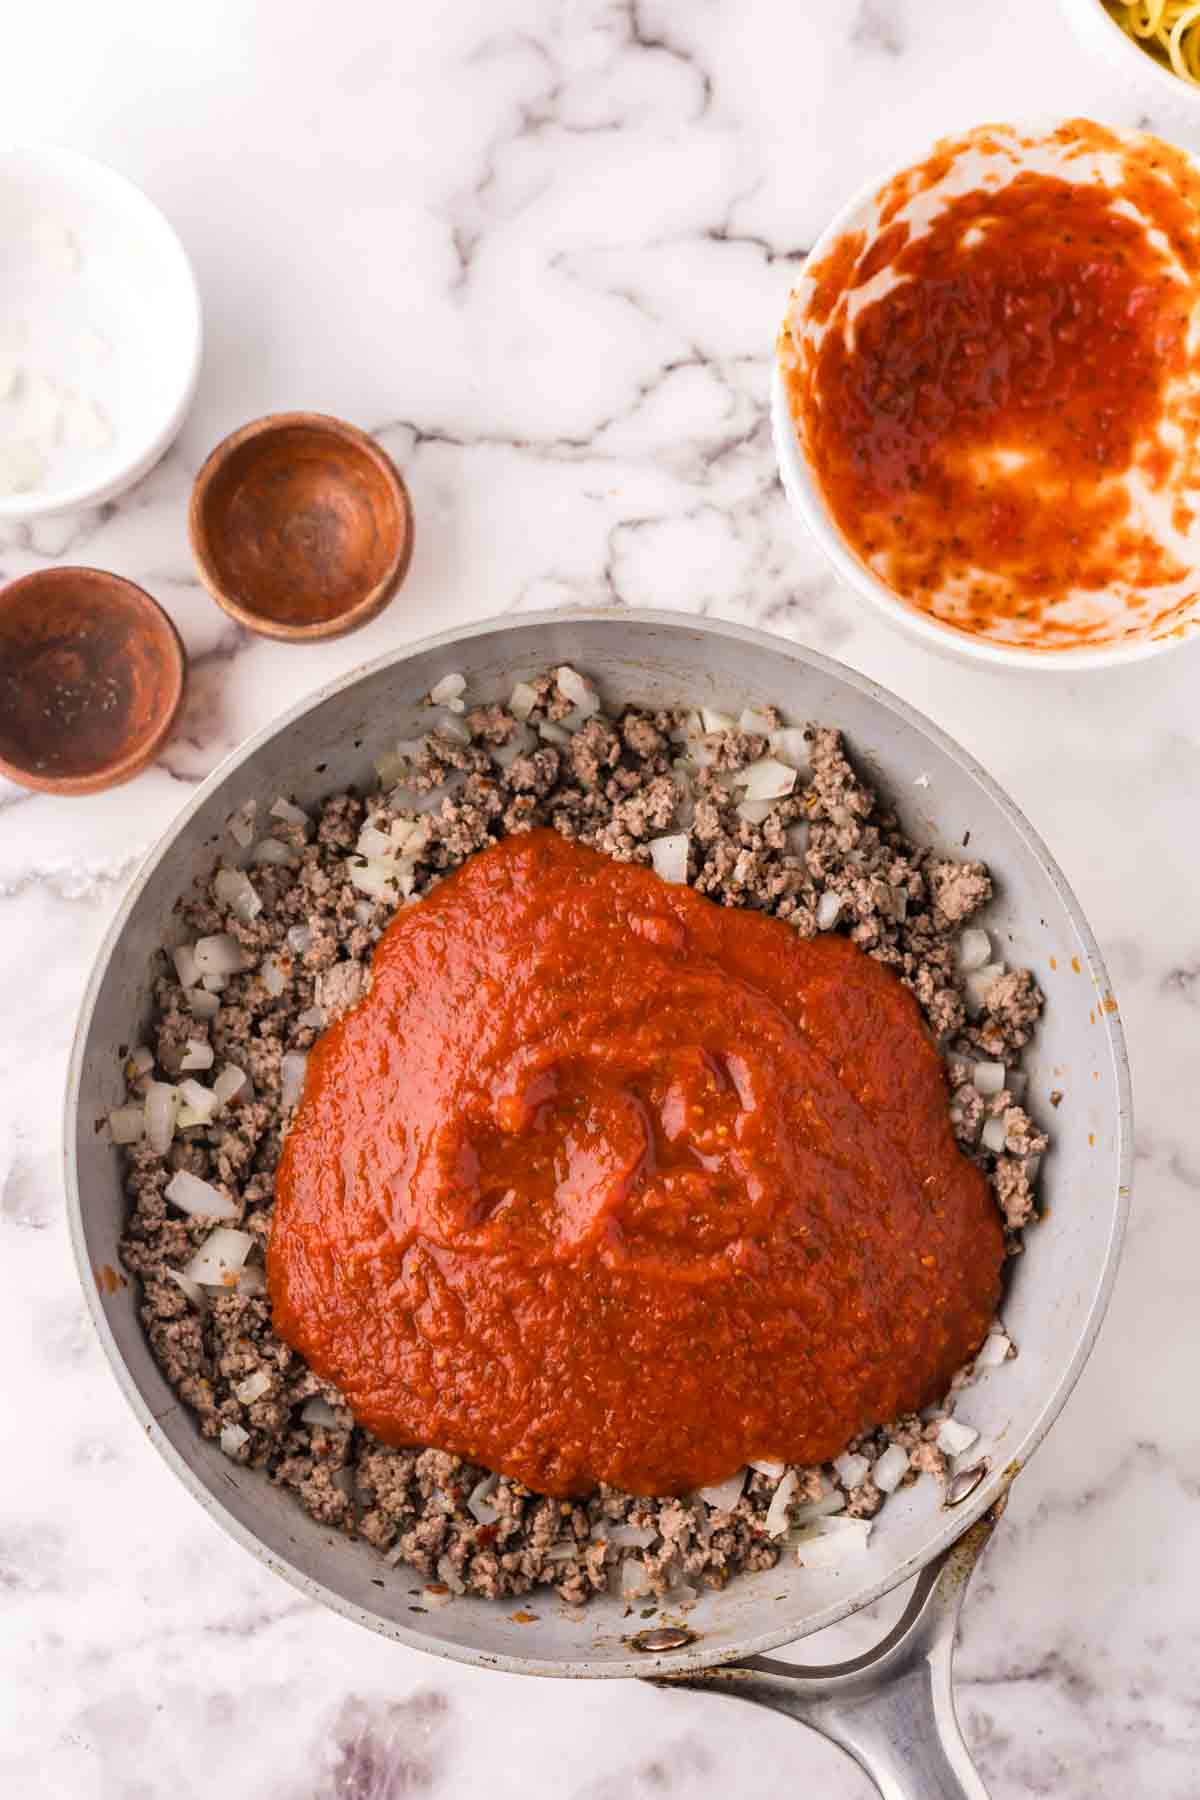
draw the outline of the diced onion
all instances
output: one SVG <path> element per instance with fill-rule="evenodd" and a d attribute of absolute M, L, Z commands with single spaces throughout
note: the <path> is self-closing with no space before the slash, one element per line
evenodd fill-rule
<path fill-rule="evenodd" d="M 765 757 L 749 765 L 737 778 L 738 783 L 744 786 L 744 798 L 748 801 L 771 800 L 785 797 L 793 791 L 797 778 L 796 770 L 771 757 Z"/>
<path fill-rule="evenodd" d="M 231 815 L 227 822 L 227 828 L 234 839 L 242 848 L 248 847 L 253 839 L 256 809 L 256 801 L 252 799 L 246 802 Z"/>
<path fill-rule="evenodd" d="M 462 745 L 468 745 L 471 740 L 471 734 L 464 722 L 452 711 L 448 711 L 440 716 L 437 728 L 443 737 Z M 463 709 L 460 701 L 458 711 Z"/>
<path fill-rule="evenodd" d="M 492 750 L 492 758 L 500 767 L 507 768 L 521 756 L 526 754 L 537 745 L 537 736 L 528 726 L 523 724 L 517 726 L 506 743 Z"/>
<path fill-rule="evenodd" d="M 1002 1062 L 988 1061 L 978 1061 L 973 1064 L 972 1075 L 973 1085 L 980 1094 L 986 1097 L 992 1097 L 1000 1093 L 1005 1087 L 1005 1066 Z"/>
<path fill-rule="evenodd" d="M 909 1454 L 902 1446 L 892 1443 L 873 1464 L 871 1475 L 875 1484 L 883 1493 L 891 1493 L 898 1487 L 909 1467 Z"/>
<path fill-rule="evenodd" d="M 237 1453 L 249 1440 L 249 1433 L 240 1425 L 233 1423 L 227 1423 L 222 1426 L 219 1440 L 221 1449 L 228 1457 L 236 1459 Z"/>
<path fill-rule="evenodd" d="M 498 1485 L 499 1477 L 493 1474 L 483 1477 L 473 1488 L 467 1500 L 467 1508 L 479 1524 L 489 1524 L 495 1522 L 498 1516 L 496 1509 L 488 1503 L 490 1496 Z"/>
<path fill-rule="evenodd" d="M 783 728 L 769 732 L 769 742 L 772 751 L 779 760 L 798 770 L 806 768 L 808 764 L 808 747 L 803 729 L 798 728 Z"/>
<path fill-rule="evenodd" d="M 940 1423 L 935 1441 L 938 1448 L 945 1454 L 952 1457 L 958 1456 L 970 1448 L 979 1438 L 979 1432 L 953 1418 L 946 1418 Z"/>
<path fill-rule="evenodd" d="M 186 1042 L 185 1049 L 180 1061 L 180 1069 L 186 1071 L 206 1070 L 213 1065 L 214 1055 L 211 1045 L 207 1041 L 197 1038 L 189 1038 Z"/>
<path fill-rule="evenodd" d="M 165 1198 L 181 1211 L 191 1216 L 228 1220 L 236 1218 L 240 1210 L 235 1203 L 210 1183 L 185 1170 L 174 1173 L 165 1190 Z M 195 1279 L 202 1279 L 189 1265 L 188 1273 Z"/>
<path fill-rule="evenodd" d="M 539 737 L 544 741 L 558 747 L 566 747 L 570 742 L 570 733 L 557 724 L 547 720 L 539 721 L 537 729 Z"/>
<path fill-rule="evenodd" d="M 803 1567 L 837 1568 L 848 1557 L 852 1558 L 866 1552 L 871 1532 L 871 1521 L 865 1519 L 832 1517 L 818 1520 L 807 1526 L 795 1550 L 795 1561 Z"/>
<path fill-rule="evenodd" d="M 995 1331 L 989 1334 L 977 1355 L 975 1365 L 976 1370 L 987 1369 L 1000 1366 L 1008 1357 L 1012 1347 L 1010 1339 L 1002 1332 Z"/>
<path fill-rule="evenodd" d="M 282 796 L 278 796 L 270 808 L 271 816 L 279 818 L 288 823 L 307 829 L 311 823 L 309 814 Z"/>
<path fill-rule="evenodd" d="M 829 1490 L 816 1499 L 804 1503 L 793 1510 L 792 1518 L 794 1525 L 799 1526 L 812 1521 L 837 1514 L 845 1509 L 845 1495 L 841 1489 L 831 1484 Z"/>
<path fill-rule="evenodd" d="M 972 927 L 964 930 L 959 937 L 957 948 L 958 966 L 965 975 L 984 967 L 988 964 L 991 954 L 990 938 L 987 932 L 980 928 Z"/>
<path fill-rule="evenodd" d="M 532 685 L 519 681 L 514 687 L 509 702 L 509 709 L 516 718 L 523 721 L 527 719 L 537 703 L 538 695 Z"/>
<path fill-rule="evenodd" d="M 444 705 L 456 712 L 464 711 L 464 704 L 461 697 L 466 688 L 466 679 L 461 673 L 455 672 L 447 675 L 440 680 L 431 688 L 429 698 L 434 705 Z"/>
<path fill-rule="evenodd" d="M 232 1099 L 241 1093 L 248 1083 L 247 1073 L 235 1065 L 226 1064 L 218 1074 L 213 1085 L 213 1092 L 220 1106 L 225 1106 Z"/>
<path fill-rule="evenodd" d="M 159 1082 L 151 1082 L 147 1088 L 145 1098 L 145 1116 L 146 1136 L 149 1148 L 158 1155 L 166 1154 L 174 1134 L 179 1103 L 178 1091 L 173 1085 Z"/>
<path fill-rule="evenodd" d="M 246 1296 L 261 1296 L 267 1293 L 266 1271 L 262 1264 L 248 1262 L 241 1270 L 237 1283 L 237 1293 Z"/>
<path fill-rule="evenodd" d="M 738 816 L 746 822 L 752 824 L 762 824 L 770 814 L 773 808 L 774 802 L 770 800 L 743 800 L 735 809 Z"/>
<path fill-rule="evenodd" d="M 286 936 L 288 948 L 296 955 L 304 955 L 311 945 L 312 936 L 311 927 L 305 924 L 293 926 L 288 929 Z"/>
<path fill-rule="evenodd" d="M 859 1487 L 866 1478 L 870 1469 L 869 1459 L 863 1455 L 847 1451 L 835 1459 L 832 1466 L 844 1488 L 849 1491 Z"/>
<path fill-rule="evenodd" d="M 621 1564 L 620 1579 L 620 1592 L 623 1597 L 631 1599 L 648 1591 L 648 1580 L 643 1562 L 640 1557 L 630 1556 Z"/>
<path fill-rule="evenodd" d="M 180 985 L 186 989 L 195 986 L 199 979 L 200 972 L 197 963 L 193 945 L 185 945 L 176 946 L 171 953 Z"/>
<path fill-rule="evenodd" d="M 986 1150 L 999 1154 L 1004 1152 L 1007 1138 L 1006 1127 L 1003 1117 L 995 1117 L 987 1119 L 983 1126 L 980 1138 L 981 1145 Z"/>
<path fill-rule="evenodd" d="M 154 1054 L 145 1046 L 138 1046 L 131 1051 L 127 1060 L 127 1065 L 134 1076 L 139 1076 L 149 1073 L 154 1067 Z"/>
<path fill-rule="evenodd" d="M 319 1030 L 323 1029 L 325 1022 L 325 1016 L 324 1009 L 320 1006 L 314 1005 L 298 1016 L 297 1024 L 303 1028 Z"/>
<path fill-rule="evenodd" d="M 614 1523 L 598 1528 L 595 1534 L 601 1537 L 615 1548 L 650 1548 L 658 1534 L 654 1527 L 641 1527 L 626 1523 Z"/>
<path fill-rule="evenodd" d="M 745 1483 L 746 1470 L 742 1469 L 723 1482 L 695 1489 L 696 1496 L 709 1506 L 722 1511 L 731 1511 L 741 1499 Z"/>
<path fill-rule="evenodd" d="M 655 871 L 662 880 L 677 884 L 687 882 L 687 873 L 689 840 L 687 833 L 677 833 L 655 839 L 649 845 L 651 861 Z"/>
<path fill-rule="evenodd" d="M 281 1104 L 284 1111 L 288 1111 L 297 1104 L 302 1092 L 307 1064 L 307 1054 L 300 1052 L 288 1052 L 282 1058 L 280 1067 L 281 1081 Z"/>
<path fill-rule="evenodd" d="M 1005 972 L 1005 966 L 1001 961 L 984 965 L 967 975 L 964 985 L 968 1012 L 974 1017 L 983 1010 L 987 995 L 995 983 Z"/>
<path fill-rule="evenodd" d="M 394 847 L 391 837 L 369 821 L 363 827 L 356 842 L 356 850 L 365 857 L 391 857 Z"/>
<path fill-rule="evenodd" d="M 200 1285 L 181 1272 L 173 1269 L 165 1269 L 166 1276 L 178 1286 L 190 1303 L 198 1310 L 203 1311 L 207 1303 L 207 1297 L 204 1290 Z"/>
<path fill-rule="evenodd" d="M 190 1259 L 183 1272 L 191 1280 L 203 1286 L 230 1289 L 236 1287 L 239 1275 L 254 1244 L 254 1238 L 247 1232 L 223 1226 L 214 1230 Z"/>
<path fill-rule="evenodd" d="M 338 1422 L 336 1413 L 328 1401 L 321 1394 L 310 1398 L 301 1409 L 300 1418 L 303 1423 L 320 1426 L 324 1428 L 336 1428 Z"/>
<path fill-rule="evenodd" d="M 185 997 L 190 1013 L 199 1020 L 210 1020 L 215 1017 L 220 1009 L 219 996 L 200 987 L 192 987 L 185 990 Z"/>
<path fill-rule="evenodd" d="M 766 1476 L 777 1480 L 782 1478 L 788 1466 L 783 1462 L 768 1460 L 751 1460 L 748 1465 L 750 1469 Z"/>
<path fill-rule="evenodd" d="M 810 830 L 808 823 L 798 822 L 785 827 L 785 840 L 788 853 L 795 857 L 803 857 L 808 849 Z"/>
<path fill-rule="evenodd" d="M 243 871 L 223 867 L 218 869 L 213 879 L 213 892 L 218 904 L 230 910 L 244 924 L 250 924 L 262 910 L 262 902 L 249 879 Z"/>
<path fill-rule="evenodd" d="M 842 909 L 842 896 L 828 891 L 821 895 L 816 908 L 816 923 L 819 930 L 830 930 L 835 926 Z"/>
<path fill-rule="evenodd" d="M 571 666 L 563 665 L 555 669 L 555 680 L 560 693 L 570 701 L 584 719 L 590 717 L 599 710 L 600 700 L 594 689 Z"/>
<path fill-rule="evenodd" d="M 300 861 L 299 853 L 279 839 L 269 836 L 257 842 L 252 853 L 252 861 L 258 865 L 283 867 L 297 865 Z"/>
<path fill-rule="evenodd" d="M 549 1547 L 544 1553 L 545 1561 L 554 1564 L 562 1564 L 576 1559 L 579 1554 L 579 1548 L 574 1540 L 560 1540 Z"/>
<path fill-rule="evenodd" d="M 740 730 L 769 738 L 776 729 L 773 715 L 751 706 L 742 710 L 737 723 Z"/>
<path fill-rule="evenodd" d="M 204 991 L 217 995 L 225 991 L 228 985 L 228 977 L 224 975 L 207 975 L 201 976 L 201 981 Z"/>
<path fill-rule="evenodd" d="M 215 1115 L 219 1104 L 214 1093 L 195 1080 L 189 1078 L 180 1082 L 178 1089 L 180 1105 L 177 1117 L 177 1126 L 181 1129 L 209 1123 Z"/>
<path fill-rule="evenodd" d="M 115 1144 L 129 1144 L 137 1141 L 143 1136 L 145 1129 L 145 1107 L 141 1104 L 131 1104 L 114 1109 L 108 1116 L 110 1135 Z"/>
<path fill-rule="evenodd" d="M 225 932 L 200 938 L 195 946 L 196 963 L 203 977 L 220 977 L 241 971 L 245 965 L 242 950 L 236 939 Z"/>
<path fill-rule="evenodd" d="M 799 1478 L 794 1470 L 788 1470 L 783 1476 L 771 1500 L 764 1522 L 764 1528 L 768 1535 L 776 1537 L 785 1535 L 790 1526 L 790 1505 L 799 1484 Z"/>
<path fill-rule="evenodd" d="M 734 729 L 735 722 L 732 716 L 710 708 L 700 708 L 700 714 L 702 729 L 705 734 L 724 733 Z"/>
<path fill-rule="evenodd" d="M 283 964 L 277 955 L 273 954 L 265 958 L 260 967 L 260 974 L 267 993 L 273 997 L 278 997 L 283 994 L 287 986 L 287 973 Z"/>
<path fill-rule="evenodd" d="M 375 899 L 388 900 L 394 904 L 404 891 L 411 891 L 411 875 L 408 890 L 403 890 L 400 866 L 394 858 L 373 857 L 351 866 L 349 870 L 349 881 L 361 892 Z"/>
<path fill-rule="evenodd" d="M 466 1586 L 459 1573 L 456 1569 L 449 1554 L 445 1553 L 439 1557 L 437 1564 L 437 1573 L 439 1578 L 454 1594 L 461 1595 L 466 1593 Z"/>
<path fill-rule="evenodd" d="M 272 1378 L 268 1370 L 260 1368 L 234 1386 L 234 1395 L 243 1406 L 252 1404 L 271 1390 Z"/>

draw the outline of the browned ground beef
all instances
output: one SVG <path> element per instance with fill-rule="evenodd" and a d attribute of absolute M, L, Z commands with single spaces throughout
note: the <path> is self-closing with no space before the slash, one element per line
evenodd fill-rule
<path fill-rule="evenodd" d="M 782 1472 L 750 1470 L 743 1495 L 725 1508 L 696 1497 L 647 1500 L 604 1489 L 585 1502 L 550 1501 L 503 1477 L 480 1490 L 486 1472 L 438 1450 L 395 1451 L 359 1430 L 339 1397 L 273 1334 L 261 1271 L 283 1129 L 282 1062 L 360 996 L 395 898 L 369 898 L 351 878 L 361 827 L 418 829 L 407 845 L 414 896 L 496 837 L 543 824 L 621 860 L 650 861 L 649 841 L 670 829 L 689 829 L 689 882 L 718 903 L 766 910 L 813 936 L 823 894 L 839 897 L 837 926 L 911 987 L 948 1055 L 953 1125 L 965 1150 L 988 1172 L 1015 1251 L 1034 1210 L 1036 1162 L 1046 1143 L 1009 1087 L 985 1099 L 972 1082 L 976 1059 L 1003 1061 L 1011 1073 L 1041 1011 L 1041 995 L 1027 971 L 1004 973 L 969 1018 L 954 948 L 962 926 L 992 895 L 983 864 L 951 861 L 912 844 L 889 807 L 855 774 L 836 729 L 809 727 L 807 776 L 753 823 L 737 811 L 736 774 L 768 750 L 761 731 L 721 730 L 685 745 L 685 712 L 636 710 L 581 720 L 550 674 L 537 680 L 526 722 L 496 704 L 445 716 L 397 768 L 404 785 L 368 798 L 350 792 L 327 799 L 315 820 L 258 818 L 254 829 L 291 852 L 288 863 L 251 860 L 230 840 L 228 863 L 245 863 L 262 910 L 246 923 L 218 901 L 214 886 L 178 904 L 181 941 L 228 931 L 242 947 L 247 968 L 228 977 L 211 1018 L 198 1017 L 166 953 L 155 984 L 154 1069 L 128 1069 L 131 1099 L 152 1079 L 178 1081 L 190 1039 L 212 1047 L 214 1065 L 198 1077 L 207 1086 L 227 1063 L 245 1071 L 251 1084 L 209 1123 L 179 1130 L 166 1156 L 137 1143 L 126 1151 L 130 1214 L 120 1253 L 142 1284 L 142 1318 L 158 1361 L 208 1437 L 223 1434 L 226 1453 L 292 1490 L 315 1518 L 360 1537 L 429 1580 L 428 1599 L 462 1591 L 515 1596 L 547 1583 L 571 1606 L 612 1585 L 686 1604 L 697 1584 L 721 1586 L 735 1571 L 773 1566 L 784 1543 L 763 1525 Z M 181 1215 L 163 1192 L 180 1168 L 210 1182 L 237 1208 L 237 1225 L 257 1242 L 236 1288 L 190 1298 L 171 1276 L 210 1235 L 212 1221 Z M 909 1453 L 908 1474 L 945 1475 L 947 1460 L 934 1441 L 953 1399 L 943 1408 L 883 1425 L 848 1448 L 872 1465 L 890 1443 Z M 822 1500 L 869 1519 L 885 1498 L 866 1467 L 846 1490 L 834 1468 L 797 1470 L 790 1514 Z M 984 1149 L 979 1136 L 991 1119 L 1002 1120 L 1003 1150 Z"/>

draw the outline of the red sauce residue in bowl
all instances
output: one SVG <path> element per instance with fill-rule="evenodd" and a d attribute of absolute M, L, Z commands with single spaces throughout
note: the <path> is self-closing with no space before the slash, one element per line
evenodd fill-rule
<path fill-rule="evenodd" d="M 1065 622 L 1047 614 L 1069 592 L 1102 594 L 1119 582 L 1145 592 L 1187 579 L 1189 568 L 1130 507 L 1129 475 L 1165 497 L 1164 514 L 1181 534 L 1193 524 L 1189 494 L 1196 485 L 1197 383 L 1191 379 L 1188 336 L 1200 268 L 1200 181 L 1189 158 L 1151 139 L 1128 141 L 1083 120 L 1059 133 L 1069 157 L 1101 150 L 1117 159 L 1121 177 L 1113 188 L 1012 167 L 1003 186 L 980 187 L 945 201 L 924 232 L 897 217 L 907 203 L 944 178 L 964 147 L 1001 147 L 986 132 L 939 148 L 927 163 L 898 177 L 878 199 L 883 228 L 871 242 L 852 232 L 814 270 L 808 318 L 830 327 L 787 368 L 792 406 L 831 514 L 848 544 L 903 599 L 972 630 L 995 629 L 998 619 L 1044 625 L 1044 640 L 1058 648 L 1112 631 L 1100 620 Z M 886 269 L 892 284 L 874 298 L 862 290 Z"/>
<path fill-rule="evenodd" d="M 778 920 L 717 904 L 539 829 L 478 854 L 392 923 L 377 949 L 370 995 L 318 1041 L 278 1172 L 268 1272 L 276 1331 L 345 1394 L 359 1422 L 391 1444 L 441 1446 L 557 1496 L 586 1491 L 599 1480 L 658 1495 L 726 1476 L 754 1455 L 811 1463 L 839 1452 L 857 1431 L 938 1397 L 987 1330 L 997 1300 L 1004 1242 L 984 1176 L 959 1153 L 949 1129 L 944 1069 L 912 996 L 892 973 L 839 936 L 805 941 Z"/>

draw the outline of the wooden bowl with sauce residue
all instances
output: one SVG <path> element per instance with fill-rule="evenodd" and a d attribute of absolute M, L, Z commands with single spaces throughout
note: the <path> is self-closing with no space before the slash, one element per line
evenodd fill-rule
<path fill-rule="evenodd" d="M 375 617 L 395 594 L 407 571 L 414 539 L 408 490 L 390 458 L 367 434 L 336 418 L 312 413 L 274 414 L 244 426 L 213 449 L 195 481 L 190 502 L 189 527 L 193 551 L 205 588 L 227 613 L 250 631 L 298 643 L 329 638 L 353 631 Z"/>
<path fill-rule="evenodd" d="M 160 606 L 137 585 L 105 571 L 78 566 L 39 570 L 0 589 L 0 772 L 31 789 L 61 794 L 95 793 L 129 780 L 150 763 L 168 735 L 179 708 L 184 686 L 185 655 L 177 630 Z"/>

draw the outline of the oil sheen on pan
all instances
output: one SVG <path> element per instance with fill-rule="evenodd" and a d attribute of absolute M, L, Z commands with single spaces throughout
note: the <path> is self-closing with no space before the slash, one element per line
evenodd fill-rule
<path fill-rule="evenodd" d="M 1200 552 L 1197 349 L 1200 291 L 1200 177 L 1189 157 L 1155 139 L 1075 121 L 1045 139 L 988 127 L 940 145 L 926 162 L 901 174 L 876 197 L 869 223 L 840 237 L 796 291 L 780 347 L 793 415 L 831 516 L 854 553 L 903 600 L 946 623 L 1003 642 L 1053 650 L 1168 632 L 1192 612 Z"/>
<path fill-rule="evenodd" d="M 1001 1222 L 983 1174 L 958 1151 L 948 1119 L 945 1068 L 913 997 L 890 970 L 835 934 L 805 941 L 780 920 L 725 906 L 539 828 L 480 852 L 392 922 L 376 950 L 370 994 L 318 1041 L 278 1172 L 268 1274 L 276 1331 L 344 1393 L 359 1422 L 387 1442 L 449 1449 L 555 1496 L 586 1492 L 601 1480 L 637 1493 L 666 1494 L 727 1476 L 754 1455 L 810 1465 L 837 1453 L 857 1431 L 937 1397 L 984 1336 L 995 1311 L 1004 1251 Z"/>

